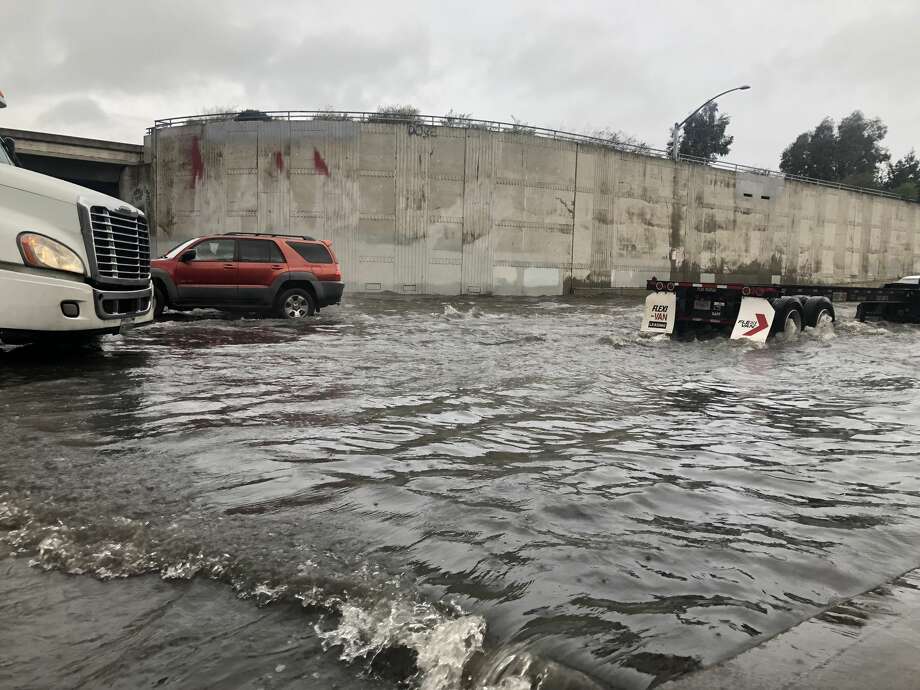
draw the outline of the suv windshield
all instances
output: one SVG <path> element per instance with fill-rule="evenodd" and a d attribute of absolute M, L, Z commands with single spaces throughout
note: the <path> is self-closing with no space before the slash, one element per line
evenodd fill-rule
<path fill-rule="evenodd" d="M 163 258 L 171 259 L 174 258 L 188 246 L 194 242 L 198 238 L 194 238 L 183 242 L 177 245 L 163 255 Z"/>

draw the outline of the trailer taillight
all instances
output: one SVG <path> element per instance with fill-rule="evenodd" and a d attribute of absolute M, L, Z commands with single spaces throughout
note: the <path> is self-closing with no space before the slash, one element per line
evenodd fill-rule
<path fill-rule="evenodd" d="M 655 286 L 656 290 L 660 291 L 664 289 L 664 284 L 660 281 L 659 281 L 655 283 Z"/>
<path fill-rule="evenodd" d="M 744 286 L 741 291 L 743 296 L 749 296 L 751 293 L 751 288 L 747 286 Z"/>
<path fill-rule="evenodd" d="M 764 292 L 763 288 L 756 287 L 753 291 L 755 296 L 759 297 L 763 296 Z"/>
<path fill-rule="evenodd" d="M 666 287 L 668 291 L 673 291 L 675 288 L 675 284 L 672 282 L 668 282 Z"/>

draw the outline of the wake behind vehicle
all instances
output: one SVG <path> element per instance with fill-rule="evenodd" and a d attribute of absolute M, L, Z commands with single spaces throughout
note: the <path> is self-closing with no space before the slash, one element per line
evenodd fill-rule
<path fill-rule="evenodd" d="M 770 336 L 780 333 L 793 334 L 805 328 L 833 322 L 836 318 L 834 302 L 858 302 L 856 317 L 861 321 L 887 321 L 907 323 L 920 323 L 920 276 L 908 276 L 878 288 L 822 285 L 766 285 L 703 283 L 663 281 L 653 278 L 647 282 L 647 289 L 653 292 L 646 298 L 646 309 L 641 328 L 642 332 L 681 336 L 701 333 L 730 334 L 731 338 L 763 342 Z"/>
<path fill-rule="evenodd" d="M 146 219 L 141 211 L 115 198 L 16 166 L 14 144 L 6 138 L 0 147 L 0 343 L 17 344 L 54 339 L 72 340 L 119 332 L 125 328 L 152 321 L 151 300 L 149 241 Z"/>
<path fill-rule="evenodd" d="M 319 241 L 307 236 L 260 233 L 229 233 L 195 238 L 180 244 L 152 263 L 156 315 L 160 316 L 166 308 L 181 310 L 204 308 L 269 313 L 285 319 L 302 319 L 319 312 L 322 308 L 339 303 L 344 289 L 340 268 L 329 241 Z"/>

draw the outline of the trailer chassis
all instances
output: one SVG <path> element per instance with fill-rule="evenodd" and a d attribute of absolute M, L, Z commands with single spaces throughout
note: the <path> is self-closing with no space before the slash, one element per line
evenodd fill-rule
<path fill-rule="evenodd" d="M 767 336 L 797 328 L 813 327 L 824 321 L 837 319 L 833 305 L 845 302 L 858 303 L 856 317 L 859 321 L 883 321 L 909 323 L 920 323 L 920 285 L 901 283 L 889 283 L 881 287 L 688 282 L 680 281 L 663 281 L 653 277 L 645 285 L 650 292 L 642 328 L 643 332 L 666 332 L 675 336 L 731 333 L 733 338 L 764 340 Z"/>

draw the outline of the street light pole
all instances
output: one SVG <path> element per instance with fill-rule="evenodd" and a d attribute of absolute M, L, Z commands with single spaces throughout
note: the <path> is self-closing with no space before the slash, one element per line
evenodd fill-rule
<path fill-rule="evenodd" d="M 752 88 L 747 84 L 729 89 L 714 96 L 709 99 L 692 112 L 682 121 L 673 125 L 672 132 L 672 143 L 673 141 L 672 157 L 676 163 L 679 159 L 679 136 L 681 129 L 692 117 L 709 104 L 724 95 L 734 91 L 747 90 Z"/>

